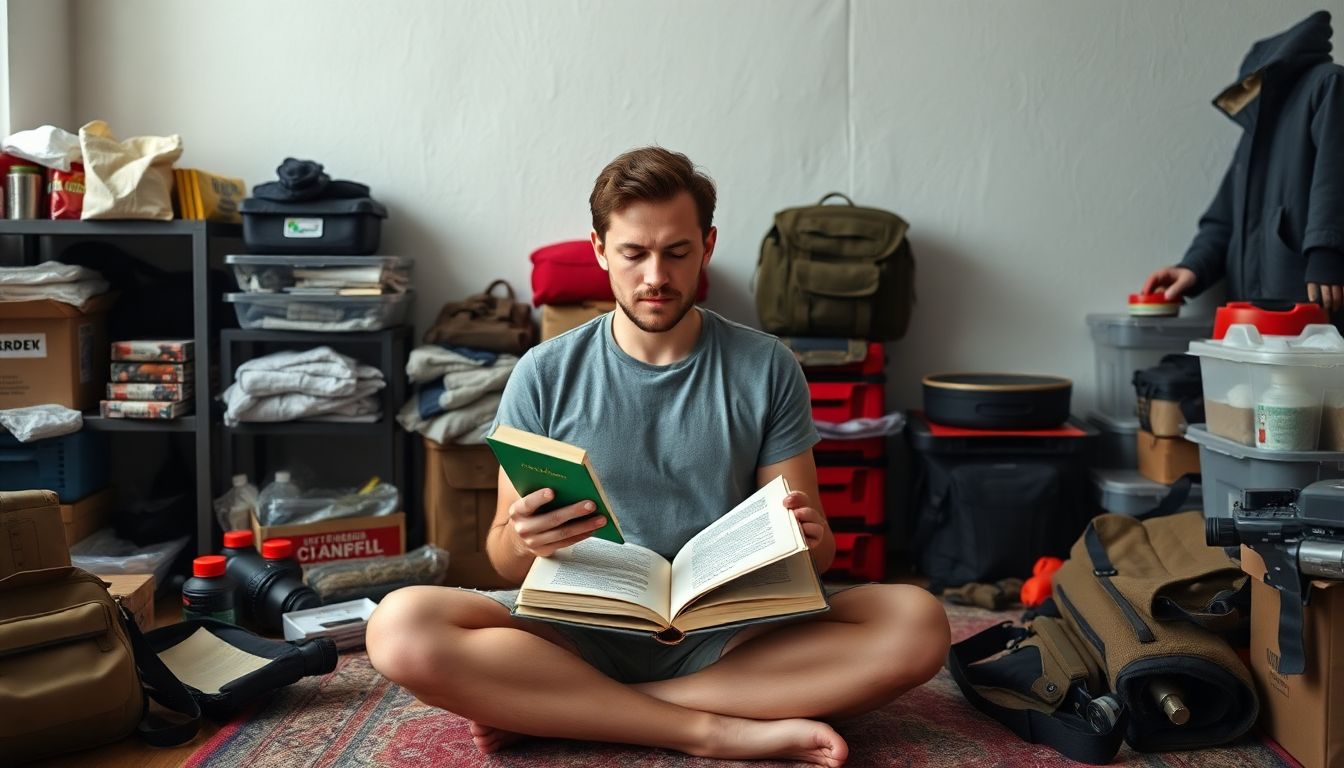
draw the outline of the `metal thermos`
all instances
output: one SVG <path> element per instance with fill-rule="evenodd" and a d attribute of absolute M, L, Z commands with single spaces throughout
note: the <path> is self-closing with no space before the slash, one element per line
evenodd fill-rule
<path fill-rule="evenodd" d="M 8 219 L 36 219 L 39 215 L 43 174 L 38 166 L 18 165 L 12 167 L 6 178 L 5 211 Z"/>

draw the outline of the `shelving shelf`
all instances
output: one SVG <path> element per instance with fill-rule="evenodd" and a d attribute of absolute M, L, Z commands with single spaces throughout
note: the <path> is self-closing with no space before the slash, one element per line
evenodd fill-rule
<path fill-rule="evenodd" d="M 209 363 L 216 355 L 214 324 L 221 299 L 209 291 L 208 274 L 212 263 L 212 249 L 217 256 L 242 246 L 242 231 L 239 225 L 199 221 L 108 220 L 104 221 L 63 220 L 6 220 L 0 220 L 0 236 L 18 237 L 23 264 L 36 264 L 42 257 L 42 243 L 52 241 L 118 243 L 123 240 L 156 240 L 170 238 L 189 250 L 191 260 L 182 262 L 191 271 L 192 326 L 198 381 L 194 394 L 194 413 L 174 420 L 106 419 L 95 413 L 84 413 L 84 425 L 92 431 L 116 433 L 192 434 L 195 524 L 198 553 L 212 552 L 212 482 L 214 433 L 218 427 L 210 416 L 212 391 L 209 385 Z"/>

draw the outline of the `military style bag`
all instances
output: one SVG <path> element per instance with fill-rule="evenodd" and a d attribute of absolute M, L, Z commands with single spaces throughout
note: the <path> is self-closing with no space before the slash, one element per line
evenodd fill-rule
<path fill-rule="evenodd" d="M 1006 622 L 954 645 L 947 659 L 950 673 L 970 702 L 1029 742 L 1045 744 L 1078 761 L 1101 765 L 1112 761 L 1122 739 L 1141 752 L 1212 747 L 1238 739 L 1255 723 L 1259 702 L 1247 670 L 1222 635 L 1245 626 L 1247 577 L 1221 549 L 1204 546 L 1204 522 L 1199 510 L 1170 515 L 1170 496 L 1148 520 L 1110 513 L 1093 519 L 1054 578 L 1053 596 L 1025 627 Z"/>
<path fill-rule="evenodd" d="M 773 226 L 762 242 L 755 285 L 757 311 L 764 330 L 778 335 L 838 337 L 887 341 L 900 339 L 906 332 L 914 300 L 914 261 L 906 234 L 908 225 L 902 218 L 886 210 L 856 206 L 846 195 L 832 192 L 815 205 L 788 209 L 776 213 Z M 825 205 L 830 197 L 840 197 L 846 205 Z"/>
<path fill-rule="evenodd" d="M 460 302 L 449 302 L 442 307 L 434 325 L 427 330 L 423 338 L 424 343 L 458 346 L 518 355 L 535 344 L 538 336 L 528 304 L 516 301 L 513 289 L 505 280 L 500 279 L 492 282 L 483 293 L 475 294 Z M 498 297 L 495 292 L 502 285 L 506 294 Z"/>
<path fill-rule="evenodd" d="M 73 566 L 16 572 L 0 581 L 0 762 L 9 765 L 110 743 L 137 731 L 146 741 L 159 747 L 189 742 L 200 726 L 200 709 L 187 691 L 144 642 L 137 627 L 96 576 Z M 168 722 L 148 714 L 147 695 L 184 718 Z"/>

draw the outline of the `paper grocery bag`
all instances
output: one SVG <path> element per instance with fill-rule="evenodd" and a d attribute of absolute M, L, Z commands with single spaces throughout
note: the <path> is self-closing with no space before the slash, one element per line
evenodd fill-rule
<path fill-rule="evenodd" d="M 180 135 L 134 137 L 121 142 L 112 136 L 106 122 L 95 120 L 83 126 L 78 133 L 85 164 L 86 186 L 82 219 L 148 219 L 169 220 L 173 218 L 172 193 L 172 165 L 182 154 L 182 144 Z"/>

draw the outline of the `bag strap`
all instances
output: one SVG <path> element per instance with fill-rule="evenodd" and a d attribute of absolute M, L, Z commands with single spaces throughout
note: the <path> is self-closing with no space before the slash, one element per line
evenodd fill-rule
<path fill-rule="evenodd" d="M 1178 512 L 1188 499 L 1194 483 L 1201 478 L 1201 474 L 1197 472 L 1184 474 L 1171 484 L 1169 491 L 1158 503 L 1155 507 L 1134 516 L 1137 520 L 1145 520 L 1167 516 Z"/>
<path fill-rule="evenodd" d="M 187 719 L 173 722 L 147 711 L 137 726 L 137 732 L 143 740 L 154 746 L 166 747 L 183 744 L 194 738 L 200 728 L 202 716 L 199 704 L 183 684 L 163 662 L 148 644 L 136 623 L 118 600 L 118 608 L 130 639 L 136 664 L 147 694 L 162 706 Z"/>
<path fill-rule="evenodd" d="M 510 319 L 513 305 L 516 301 L 514 291 L 511 285 L 505 279 L 495 279 L 487 288 L 482 295 L 487 307 L 492 307 L 494 319 L 506 321 Z M 495 289 L 502 285 L 505 290 L 505 296 L 499 297 L 494 296 Z"/>
<path fill-rule="evenodd" d="M 843 200 L 850 206 L 854 207 L 855 205 L 851 199 L 846 195 L 840 192 L 830 192 L 825 195 L 818 201 L 817 205 L 823 205 L 825 202 L 833 197 L 838 197 Z"/>
<path fill-rule="evenodd" d="M 1126 731 L 1127 711 L 1121 707 L 1117 718 L 1104 730 L 1081 730 L 1066 720 L 1032 709 L 1014 709 L 991 702 L 978 691 L 968 678 L 967 669 L 970 665 L 1016 645 L 1031 634 L 1030 630 L 1003 622 L 951 646 L 947 662 L 949 672 L 968 701 L 980 711 L 1006 726 L 1026 742 L 1037 744 L 1046 744 L 1072 760 L 1101 766 L 1110 763 L 1118 751 Z M 1067 701 L 1084 713 L 1094 699 L 1081 686 L 1074 686 Z"/>

